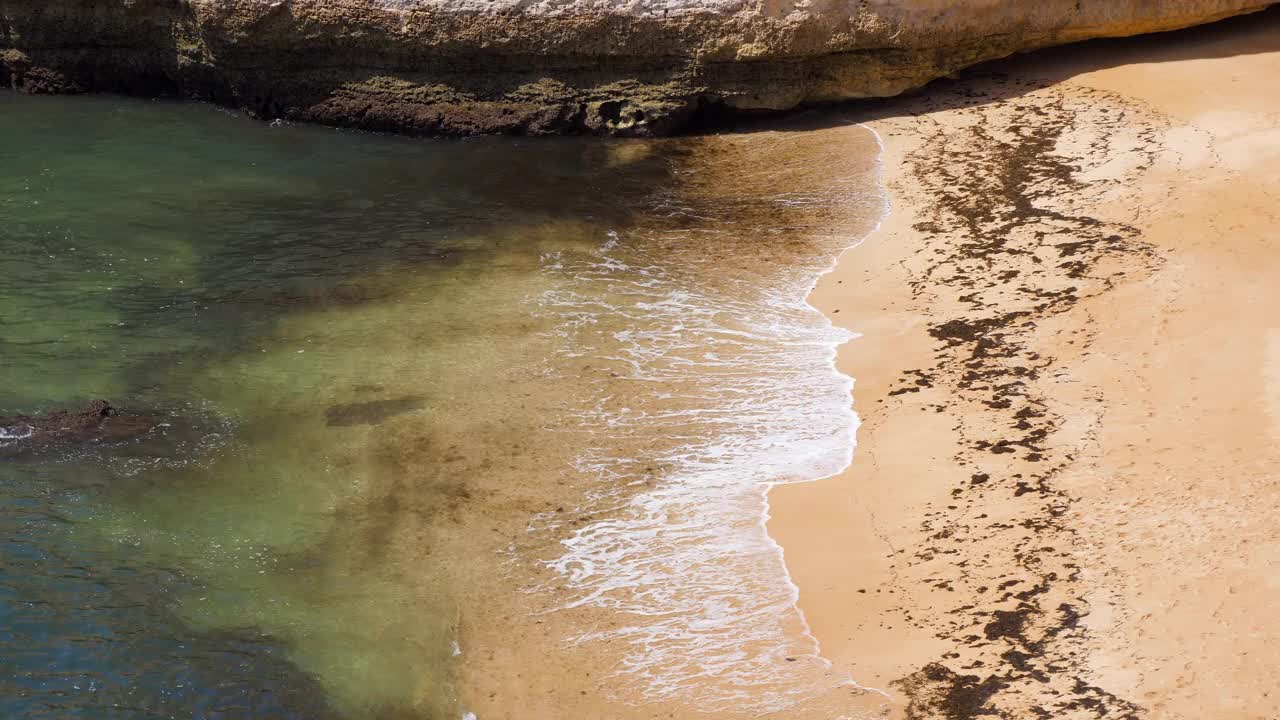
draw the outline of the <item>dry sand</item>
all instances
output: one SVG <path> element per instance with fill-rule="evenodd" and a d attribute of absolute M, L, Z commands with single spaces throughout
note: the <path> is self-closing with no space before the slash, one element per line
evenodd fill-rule
<path fill-rule="evenodd" d="M 655 701 L 618 680 L 618 644 L 566 645 L 572 631 L 618 621 L 587 610 L 547 613 L 556 598 L 493 588 L 504 600 L 492 616 L 461 609 L 466 707 L 482 718 L 873 718 L 1280 718 L 1273 668 L 1280 666 L 1276 565 L 1280 493 L 1267 492 L 1280 435 L 1280 324 L 1266 318 L 1279 299 L 1280 255 L 1268 253 L 1280 180 L 1280 11 L 1192 31 L 1070 47 L 989 66 L 910 98 L 804 117 L 796 126 L 688 141 L 692 176 L 708 179 L 685 193 L 720 192 L 708 205 L 752 208 L 771 193 L 849 182 L 865 153 L 863 122 L 883 137 L 885 181 L 893 208 L 880 230 L 844 256 L 813 293 L 810 301 L 863 336 L 842 348 L 839 367 L 857 380 L 854 403 L 863 420 L 853 467 L 828 481 L 777 487 L 771 494 L 770 534 L 781 542 L 809 624 L 834 668 L 885 694 L 842 688 L 781 712 L 706 710 L 681 700 Z M 866 214 L 822 203 L 786 216 L 737 218 L 772 239 L 766 251 L 810 253 L 824 236 L 864 233 Z"/>
<path fill-rule="evenodd" d="M 1072 47 L 998 64 L 908 99 L 841 117 L 866 122 L 884 137 L 885 178 L 894 208 L 882 228 L 822 280 L 811 301 L 864 336 L 842 348 L 840 366 L 857 380 L 855 404 L 863 420 L 853 466 L 835 479 L 775 489 L 769 531 L 783 544 L 803 609 L 828 658 L 864 684 L 890 693 L 889 714 L 911 718 L 1280 718 L 1280 525 L 1280 306 L 1280 14 L 1273 11 L 1194 31 Z"/>

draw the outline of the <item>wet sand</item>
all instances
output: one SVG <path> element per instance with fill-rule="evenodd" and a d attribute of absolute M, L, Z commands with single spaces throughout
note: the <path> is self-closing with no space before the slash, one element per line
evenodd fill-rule
<path fill-rule="evenodd" d="M 1155 37 L 1081 45 L 1000 63 L 907 99 L 840 117 L 866 123 L 883 137 L 885 178 L 893 208 L 884 225 L 822 280 L 810 301 L 863 336 L 842 348 L 839 367 L 856 379 L 855 404 L 862 421 L 853 465 L 835 479 L 774 489 L 769 531 L 782 544 L 809 623 L 835 667 L 890 695 L 884 710 L 895 717 L 1270 718 L 1280 714 L 1272 669 L 1280 663 L 1277 587 L 1280 449 L 1280 341 L 1277 239 L 1280 145 L 1280 15 L 1273 11 L 1207 28 Z"/>

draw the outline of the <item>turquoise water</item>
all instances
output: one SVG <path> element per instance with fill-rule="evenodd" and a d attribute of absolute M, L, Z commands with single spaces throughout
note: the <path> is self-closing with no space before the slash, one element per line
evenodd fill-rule
<path fill-rule="evenodd" d="M 636 199 L 667 172 L 667 161 L 645 153 L 619 164 L 599 141 L 421 141 L 304 127 L 268 127 L 204 106 L 104 98 L 32 98 L 0 95 L 0 415 L 82 407 L 95 397 L 163 422 L 154 432 L 123 445 L 83 447 L 0 459 L 0 718 L 280 718 L 457 717 L 456 625 L 468 579 L 489 572 L 490 528 L 474 525 L 513 477 L 556 462 L 557 449 L 520 447 L 556 400 L 527 358 L 546 357 L 553 318 L 521 310 L 554 280 L 541 270 L 544 255 L 597 244 L 603 228 L 625 225 Z M 516 506 L 493 521 L 526 520 L 528 508 Z"/>

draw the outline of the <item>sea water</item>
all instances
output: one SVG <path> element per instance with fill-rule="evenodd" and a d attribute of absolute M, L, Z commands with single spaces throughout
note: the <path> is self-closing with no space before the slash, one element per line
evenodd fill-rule
<path fill-rule="evenodd" d="M 771 484 L 812 479 L 842 468 L 853 445 L 848 379 L 833 371 L 833 349 L 849 337 L 803 302 L 812 281 L 878 217 L 873 145 L 846 163 L 843 182 L 820 182 L 793 146 L 746 137 L 704 141 L 424 140 L 254 122 L 207 106 L 110 98 L 32 98 L 0 94 L 0 416 L 77 408 L 98 397 L 158 423 L 144 438 L 0 456 L 0 716 L 35 718 L 277 718 L 462 717 L 465 707 L 465 629 L 491 599 L 533 594 L 542 613 L 587 609 L 598 622 L 560 624 L 564 652 L 612 641 L 617 692 L 630 704 L 659 700 L 746 711 L 777 709 L 844 679 L 829 673 L 803 623 L 779 551 L 764 531 L 765 491 Z M 26 427 L 5 427 L 2 443 L 21 443 Z M 753 151 L 793 159 L 759 165 Z"/>

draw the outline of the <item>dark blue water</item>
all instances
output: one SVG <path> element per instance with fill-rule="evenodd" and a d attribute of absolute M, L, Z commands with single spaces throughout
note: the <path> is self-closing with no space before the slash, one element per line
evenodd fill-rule
<path fill-rule="evenodd" d="M 291 665 L 283 647 L 271 637 L 248 628 L 217 633 L 192 632 L 173 612 L 174 599 L 199 586 L 179 571 L 139 562 L 117 547 L 97 547 L 80 536 L 76 528 L 94 512 L 95 484 L 110 480 L 90 462 L 75 463 L 78 486 L 67 483 L 68 468 L 26 463 L 6 466 L 0 476 L 0 495 L 5 503 L 0 523 L 5 536 L 0 577 L 0 638 L 4 664 L 0 674 L 0 716 L 8 718 L 323 718 L 331 715 L 323 692 L 315 681 Z"/>

